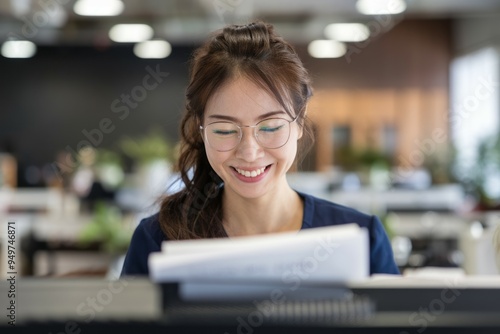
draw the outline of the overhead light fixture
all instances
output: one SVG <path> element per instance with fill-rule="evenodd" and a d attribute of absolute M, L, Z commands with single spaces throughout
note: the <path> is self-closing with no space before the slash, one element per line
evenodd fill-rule
<path fill-rule="evenodd" d="M 36 45 L 32 42 L 28 41 L 24 41 L 18 40 L 20 41 L 8 41 L 4 42 L 1 48 L 1 53 L 3 57 L 10 58 L 30 58 L 34 56 L 37 50 Z"/>
<path fill-rule="evenodd" d="M 370 31 L 368 27 L 363 24 L 357 23 L 334 23 L 329 25 L 324 29 L 324 33 L 327 38 L 338 41 L 347 42 L 360 42 L 366 40 L 370 35 Z"/>
<path fill-rule="evenodd" d="M 135 55 L 140 58 L 149 59 L 160 59 L 168 57 L 171 53 L 172 49 L 170 44 L 166 41 L 162 40 L 151 40 L 139 43 L 135 45 L 133 50 Z"/>
<path fill-rule="evenodd" d="M 110 29 L 109 35 L 110 39 L 116 42 L 127 43 L 133 43 L 142 42 L 148 40 L 152 38 L 154 34 L 154 30 L 149 25 L 143 24 L 117 24 Z"/>
<path fill-rule="evenodd" d="M 347 49 L 344 43 L 332 40 L 313 40 L 308 46 L 308 51 L 311 56 L 315 58 L 337 58 L 341 57 L 346 54 Z"/>
<path fill-rule="evenodd" d="M 121 14 L 124 8 L 124 3 L 120 0 L 78 0 L 75 4 L 73 8 L 75 13 L 82 16 L 116 16 Z"/>
<path fill-rule="evenodd" d="M 405 0 L 357 0 L 356 7 L 359 12 L 366 15 L 389 15 L 398 14 L 404 12 L 407 8 Z"/>

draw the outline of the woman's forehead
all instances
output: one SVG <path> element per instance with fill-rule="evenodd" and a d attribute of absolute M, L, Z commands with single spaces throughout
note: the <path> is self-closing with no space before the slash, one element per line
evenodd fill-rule
<path fill-rule="evenodd" d="M 245 116 L 252 115 L 257 118 L 259 114 L 275 111 L 280 111 L 285 112 L 293 109 L 291 104 L 286 108 L 279 102 L 274 95 L 270 93 L 268 89 L 263 88 L 260 84 L 245 77 L 241 76 L 230 80 L 217 89 L 213 95 L 208 100 L 205 110 L 205 118 L 213 114 L 227 113 L 228 115 Z M 283 97 L 283 101 L 287 102 L 287 98 Z"/>
<path fill-rule="evenodd" d="M 229 81 L 221 86 L 208 100 L 205 110 L 205 116 L 217 113 L 241 114 L 245 115 L 249 113 L 261 113 L 279 110 L 283 110 L 281 104 L 269 92 L 250 80 L 243 77 Z"/>

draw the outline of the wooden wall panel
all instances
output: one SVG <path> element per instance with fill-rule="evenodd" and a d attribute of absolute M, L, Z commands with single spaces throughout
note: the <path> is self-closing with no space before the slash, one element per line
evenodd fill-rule
<path fill-rule="evenodd" d="M 434 137 L 437 129 L 441 140 L 448 136 L 448 88 L 449 66 L 452 57 L 451 44 L 451 22 L 447 20 L 408 20 L 400 22 L 391 30 L 374 39 L 348 62 L 344 58 L 330 59 L 313 59 L 308 56 L 305 46 L 297 49 L 314 79 L 315 96 L 310 105 L 310 115 L 318 129 L 316 158 L 318 170 L 327 169 L 334 163 L 333 156 L 332 130 L 334 126 L 351 126 L 353 146 L 359 149 L 371 147 L 383 149 L 383 130 L 385 125 L 393 125 L 396 130 L 396 143 L 395 162 L 401 166 L 418 165 L 425 159 L 419 153 L 421 142 Z"/>
<path fill-rule="evenodd" d="M 443 144 L 447 136 L 447 116 L 448 108 L 447 91 L 442 89 L 423 90 L 415 88 L 396 90 L 385 89 L 379 90 L 333 90 L 329 92 L 325 91 L 315 97 L 310 106 L 310 115 L 318 130 L 317 147 L 317 163 L 318 169 L 324 170 L 333 164 L 333 153 L 335 144 L 332 140 L 332 131 L 335 126 L 343 125 L 351 127 L 353 147 L 360 149 L 370 148 L 383 150 L 383 131 L 385 126 L 393 126 L 396 130 L 396 146 L 395 161 L 398 165 L 408 167 L 418 167 L 423 163 L 427 153 L 425 147 L 429 147 L 429 140 Z"/>
<path fill-rule="evenodd" d="M 351 95 L 354 103 L 353 107 L 351 111 L 352 115 L 352 120 L 349 125 L 351 126 L 352 140 L 352 145 L 355 147 L 366 147 L 367 143 L 366 137 L 369 130 L 371 109 L 372 104 L 370 103 L 371 99 L 370 92 L 362 90 L 354 90 Z"/>
<path fill-rule="evenodd" d="M 397 139 L 398 143 L 395 162 L 400 166 L 421 165 L 422 162 L 419 154 L 415 151 L 416 147 L 415 141 L 420 137 L 420 133 L 422 130 L 420 123 L 422 99 L 423 95 L 421 91 L 416 89 L 405 89 L 398 94 L 396 105 L 397 111 L 396 125 L 397 131 Z"/>
<path fill-rule="evenodd" d="M 448 112 L 449 108 L 448 103 L 448 91 L 444 89 L 434 89 L 426 92 L 426 97 L 423 102 L 422 112 L 423 116 L 421 120 L 421 126 L 423 130 L 421 140 L 428 139 L 436 142 L 437 147 L 446 143 L 442 138 L 447 138 L 449 130 L 448 121 Z M 442 133 L 445 135 L 440 135 Z"/>

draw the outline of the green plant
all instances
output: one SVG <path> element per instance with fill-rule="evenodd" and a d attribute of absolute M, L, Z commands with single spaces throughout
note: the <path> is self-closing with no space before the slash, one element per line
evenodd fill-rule
<path fill-rule="evenodd" d="M 97 202 L 94 216 L 92 220 L 81 232 L 79 236 L 79 240 L 83 247 L 93 243 L 100 243 L 102 250 L 112 254 L 117 254 L 126 251 L 130 242 L 132 232 L 124 227 L 123 218 L 119 210 L 114 206 L 106 204 L 102 202 Z"/>
<path fill-rule="evenodd" d="M 123 163 L 122 158 L 119 153 L 118 153 L 114 151 L 102 148 L 98 148 L 100 149 L 96 149 L 96 159 L 95 164 L 98 165 L 108 164 L 112 165 L 123 166 Z"/>
<path fill-rule="evenodd" d="M 490 209 L 497 208 L 500 200 L 497 195 L 491 193 L 488 189 L 489 176 L 498 175 L 500 172 L 500 136 L 496 135 L 485 139 L 481 142 L 478 148 L 478 156 L 477 167 L 475 170 L 474 176 L 476 191 L 479 201 L 480 208 L 485 209 Z"/>
<path fill-rule="evenodd" d="M 96 150 L 96 157 L 95 161 L 94 170 L 99 181 L 108 189 L 115 189 L 119 187 L 124 180 L 124 165 L 121 157 L 119 153 L 106 149 L 100 148 Z"/>
<path fill-rule="evenodd" d="M 458 182 L 456 178 L 453 171 L 453 167 L 456 160 L 456 149 L 450 144 L 444 144 L 439 146 L 438 146 L 433 150 L 431 154 L 427 154 L 424 161 L 423 165 L 429 172 L 431 176 L 433 184 L 445 184 Z"/>
<path fill-rule="evenodd" d="M 480 210 L 500 209 L 500 196 L 497 189 L 492 189 L 492 185 L 491 181 L 497 179 L 500 174 L 500 135 L 496 135 L 485 138 L 481 141 L 477 148 L 476 160 L 474 164 L 471 164 L 467 170 L 457 174 L 457 178 L 463 186 L 467 192 L 475 197 L 477 201 L 477 209 Z M 457 165 L 460 163 L 457 161 Z"/>
<path fill-rule="evenodd" d="M 160 159 L 164 159 L 171 161 L 173 158 L 174 151 L 172 145 L 159 130 L 153 130 L 144 136 L 135 138 L 127 137 L 122 139 L 119 144 L 123 153 L 135 161 L 140 164 L 146 164 L 152 161 Z"/>
<path fill-rule="evenodd" d="M 340 165 L 345 171 L 360 171 L 364 169 L 368 169 L 374 166 L 389 168 L 391 164 L 391 159 L 385 155 L 381 152 L 374 149 L 369 148 L 365 149 L 358 149 L 351 147 L 344 147 L 337 150 L 335 157 L 336 157 L 336 164 Z"/>

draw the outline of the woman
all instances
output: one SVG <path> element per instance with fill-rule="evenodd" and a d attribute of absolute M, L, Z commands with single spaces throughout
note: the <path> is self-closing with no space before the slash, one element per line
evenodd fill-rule
<path fill-rule="evenodd" d="M 162 241 L 167 240 L 230 237 L 289 231 L 355 222 L 370 231 L 370 273 L 398 273 L 387 236 L 379 220 L 374 216 L 368 216 L 351 209 L 295 191 L 287 184 L 286 174 L 295 161 L 297 153 L 306 151 L 304 146 L 312 136 L 306 116 L 307 103 L 312 94 L 309 76 L 293 48 L 275 33 L 272 26 L 261 22 L 238 26 L 229 26 L 218 32 L 195 52 L 191 65 L 190 81 L 186 96 L 186 109 L 181 125 L 181 151 L 178 166 L 185 189 L 164 199 L 159 213 L 142 221 L 135 232 L 125 260 L 122 275 L 148 274 L 147 259 L 151 252 L 160 251 Z"/>

